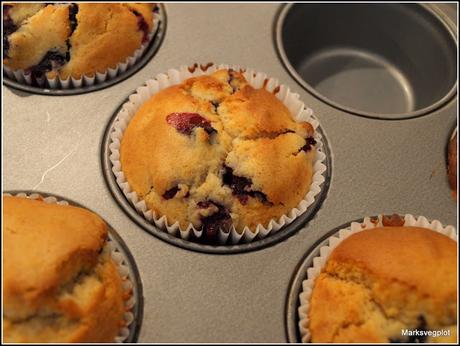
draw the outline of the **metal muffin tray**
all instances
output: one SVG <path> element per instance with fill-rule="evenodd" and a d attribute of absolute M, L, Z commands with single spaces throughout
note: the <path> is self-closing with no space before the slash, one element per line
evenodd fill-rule
<path fill-rule="evenodd" d="M 409 112 L 423 110 L 423 114 L 389 113 L 392 117 L 357 116 L 369 112 L 359 105 L 328 102 L 326 92 L 298 79 L 283 61 L 277 41 L 280 17 L 287 5 L 273 4 L 170 4 L 164 6 L 168 21 L 162 44 L 153 58 L 128 78 L 107 88 L 83 94 L 57 97 L 28 93 L 4 85 L 4 150 L 4 190 L 37 190 L 59 195 L 78 202 L 101 215 L 119 234 L 129 248 L 138 266 L 144 293 L 144 315 L 138 342 L 280 342 L 295 341 L 287 333 L 287 299 L 296 270 L 311 248 L 332 230 L 346 222 L 368 215 L 399 213 L 411 213 L 455 225 L 457 221 L 456 202 L 452 199 L 446 175 L 446 146 L 457 120 L 456 81 L 439 80 L 447 86 L 439 99 L 446 96 L 438 105 L 433 98 L 431 104 Z M 329 146 L 332 167 L 327 196 L 309 221 L 275 242 L 248 251 L 229 254 L 213 254 L 187 249 L 152 235 L 126 214 L 112 194 L 104 177 L 103 149 L 105 144 L 104 134 L 120 104 L 139 86 L 159 73 L 181 66 L 208 62 L 236 64 L 267 73 L 299 94 L 302 101 L 314 110 Z M 410 5 L 395 5 L 390 6 L 410 6 L 413 20 L 436 26 L 436 40 L 446 50 L 447 62 L 453 48 L 457 47 L 455 33 L 457 9 L 454 4 Z M 317 40 L 325 33 L 339 29 L 335 20 L 328 19 L 326 10 L 322 28 L 311 29 Z M 309 42 L 307 35 L 297 48 L 308 50 Z M 399 67 L 410 83 L 416 83 L 403 68 Z M 396 31 L 398 23 L 393 22 L 384 27 Z M 415 86 L 411 84 L 414 98 L 423 97 L 417 94 Z M 366 35 L 365 40 L 373 40 L 372 35 Z M 351 90 L 354 84 L 343 86 Z"/>

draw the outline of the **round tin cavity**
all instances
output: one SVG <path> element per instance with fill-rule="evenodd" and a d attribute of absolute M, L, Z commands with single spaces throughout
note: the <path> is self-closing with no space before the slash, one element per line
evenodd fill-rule
<path fill-rule="evenodd" d="M 47 87 L 41 87 L 34 84 L 30 85 L 25 83 L 19 82 L 9 77 L 3 69 L 3 82 L 6 86 L 30 93 L 45 95 L 64 96 L 88 93 L 106 88 L 116 84 L 130 77 L 141 69 L 151 60 L 158 50 L 161 45 L 165 35 L 167 22 L 165 7 L 163 4 L 158 4 L 158 10 L 157 14 L 160 19 L 158 28 L 153 37 L 150 43 L 141 56 L 133 66 L 127 68 L 125 72 L 121 72 L 116 76 L 112 78 L 108 78 L 102 82 L 97 82 L 92 85 L 85 85 L 81 87 L 71 87 L 67 89 L 59 88 L 60 89 L 55 89 Z"/>
<path fill-rule="evenodd" d="M 311 246 L 300 261 L 295 270 L 290 282 L 285 308 L 285 325 L 286 337 L 289 343 L 298 343 L 307 342 L 302 335 L 301 327 L 298 323 L 302 320 L 301 313 L 305 313 L 305 309 L 301 312 L 300 308 L 306 306 L 301 301 L 300 294 L 308 292 L 313 286 L 305 286 L 305 280 L 311 279 L 312 275 L 309 271 L 314 267 L 317 272 L 322 271 L 327 260 L 327 254 L 334 250 L 336 245 L 347 238 L 351 234 L 355 234 L 360 231 L 383 227 L 392 227 L 393 217 L 396 217 L 397 223 L 403 220 L 403 225 L 410 227 L 412 226 L 424 228 L 440 233 L 457 242 L 457 231 L 454 226 L 443 224 L 438 220 L 430 220 L 423 216 L 416 216 L 409 214 L 396 214 L 390 215 L 380 214 L 372 216 L 356 219 L 335 228 L 326 233 Z M 390 225 L 385 225 L 385 218 L 390 221 Z"/>
<path fill-rule="evenodd" d="M 157 228 L 155 224 L 148 221 L 144 216 L 137 212 L 123 192 L 117 182 L 117 178 L 112 171 L 113 166 L 110 158 L 111 152 L 110 145 L 112 141 L 111 137 L 118 114 L 124 103 L 129 99 L 125 99 L 115 111 L 107 126 L 102 140 L 101 151 L 101 160 L 102 172 L 106 183 L 112 195 L 123 211 L 135 222 L 148 233 L 173 245 L 190 250 L 205 253 L 223 254 L 240 253 L 261 249 L 275 244 L 287 238 L 302 228 L 314 217 L 321 206 L 328 193 L 331 177 L 332 166 L 330 150 L 327 138 L 320 125 L 316 130 L 321 134 L 321 140 L 323 144 L 323 151 L 326 157 L 325 161 L 327 169 L 324 173 L 325 180 L 322 185 L 321 191 L 316 197 L 312 205 L 308 207 L 307 211 L 298 217 L 291 223 L 265 238 L 254 240 L 248 243 L 243 243 L 232 245 L 211 245 L 198 243 L 190 240 L 181 239 L 168 233 L 161 229 Z"/>
<path fill-rule="evenodd" d="M 456 58 L 457 40 L 454 32 L 456 27 L 432 5 L 408 4 L 339 4 L 289 4 L 282 8 L 276 23 L 275 39 L 280 57 L 289 72 L 303 88 L 318 98 L 332 106 L 350 113 L 374 118 L 393 119 L 402 119 L 420 116 L 440 107 L 456 93 Z"/>

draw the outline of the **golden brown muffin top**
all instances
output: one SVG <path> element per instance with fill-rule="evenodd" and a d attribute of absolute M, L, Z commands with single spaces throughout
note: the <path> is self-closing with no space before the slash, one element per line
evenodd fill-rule
<path fill-rule="evenodd" d="M 316 280 L 311 298 L 309 314 L 310 322 L 309 328 L 314 342 L 375 342 L 408 341 L 401 333 L 401 329 L 447 329 L 456 325 L 457 287 L 457 267 L 456 242 L 438 232 L 418 227 L 381 227 L 356 233 L 341 242 L 332 252 L 323 271 Z"/>
<path fill-rule="evenodd" d="M 39 297 L 69 280 L 85 267 L 94 266 L 107 236 L 107 226 L 97 215 L 85 209 L 71 206 L 64 206 L 56 204 L 49 204 L 43 201 L 17 197 L 3 196 L 3 217 L 4 295 L 14 301 L 15 297 L 20 297 L 26 303 L 32 303 Z"/>
<path fill-rule="evenodd" d="M 47 203 L 41 200 L 7 196 L 3 196 L 3 286 L 4 312 L 3 316 L 5 340 L 9 342 L 101 342 L 113 341 L 122 326 L 124 307 L 121 279 L 109 253 L 103 249 L 107 236 L 107 225 L 99 216 L 83 208 Z"/>
<path fill-rule="evenodd" d="M 188 79 L 181 84 L 172 86 L 157 93 L 144 103 L 130 122 L 123 136 L 120 151 L 122 169 L 131 188 L 159 215 L 166 215 L 170 224 L 178 221 L 184 231 L 191 222 L 196 228 L 207 227 L 213 228 L 233 225 L 240 233 L 246 226 L 253 228 L 259 224 L 266 226 L 271 219 L 279 218 L 298 205 L 309 189 L 312 177 L 312 162 L 315 156 L 312 139 L 314 131 L 309 123 L 295 121 L 286 106 L 271 93 L 264 89 L 256 89 L 249 85 L 241 73 L 231 70 L 219 70 L 212 74 Z M 225 226 L 215 220 L 217 225 L 206 225 L 214 213 L 225 220 Z"/>
<path fill-rule="evenodd" d="M 22 69 L 36 77 L 40 77 L 45 74 L 51 78 L 57 75 L 64 79 L 70 77 L 79 78 L 83 75 L 93 75 L 97 72 L 104 72 L 120 63 L 133 54 L 146 40 L 153 27 L 153 10 L 156 4 L 126 3 L 113 4 L 107 3 L 38 4 L 26 4 L 10 3 L 4 5 L 4 64 L 13 69 Z"/>
<path fill-rule="evenodd" d="M 428 229 L 415 227 L 383 227 L 357 233 L 344 240 L 332 253 L 330 260 L 342 263 L 355 263 L 377 276 L 399 281 L 416 287 L 425 294 L 448 295 L 452 294 L 457 277 L 456 264 L 456 243 L 446 236 Z"/>

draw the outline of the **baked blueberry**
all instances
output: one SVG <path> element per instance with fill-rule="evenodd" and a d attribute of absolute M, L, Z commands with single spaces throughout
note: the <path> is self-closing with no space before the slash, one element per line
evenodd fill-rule
<path fill-rule="evenodd" d="M 138 29 L 140 31 L 142 31 L 143 35 L 142 39 L 142 43 L 144 43 L 148 41 L 148 35 L 150 31 L 149 26 L 145 19 L 143 15 L 142 15 L 138 12 L 136 10 L 132 10 L 132 13 L 137 17 Z"/>
<path fill-rule="evenodd" d="M 77 4 L 74 3 L 69 5 L 69 16 L 70 34 L 72 34 L 75 30 L 76 28 L 78 23 L 76 18 L 78 13 L 79 7 L 78 9 L 78 4 Z"/>
<path fill-rule="evenodd" d="M 249 197 L 258 198 L 261 202 L 269 203 L 265 194 L 259 191 L 252 190 L 252 181 L 249 179 L 244 177 L 240 177 L 233 174 L 233 169 L 229 168 L 231 167 L 224 166 L 222 179 L 224 184 L 229 186 L 232 190 L 234 195 L 237 197 L 241 204 L 246 204 Z"/>
<path fill-rule="evenodd" d="M 167 123 L 174 127 L 177 131 L 183 134 L 187 135 L 191 135 L 193 129 L 197 127 L 201 127 L 209 134 L 216 131 L 212 127 L 210 122 L 198 113 L 192 113 L 182 112 L 180 113 L 173 113 L 169 114 L 166 118 Z"/>
<path fill-rule="evenodd" d="M 228 233 L 232 225 L 232 220 L 230 215 L 228 209 L 217 203 L 213 201 L 206 201 L 197 203 L 198 208 L 205 209 L 212 209 L 212 212 L 208 215 L 201 218 L 201 222 L 203 233 L 202 241 L 211 243 L 215 243 L 218 238 L 218 232 L 221 231 Z"/>
<path fill-rule="evenodd" d="M 58 69 L 64 65 L 67 61 L 66 56 L 61 53 L 57 51 L 48 51 L 42 59 L 38 64 L 27 69 L 34 77 L 39 78 L 43 77 L 46 73 L 54 69 Z"/>
<path fill-rule="evenodd" d="M 310 137 L 309 136 L 306 140 L 306 144 L 301 148 L 301 150 L 307 152 L 311 150 L 314 146 L 316 144 L 316 140 L 314 138 Z"/>
<path fill-rule="evenodd" d="M 5 58 L 8 54 L 9 44 L 8 36 L 18 29 L 11 18 L 9 13 L 12 6 L 10 5 L 3 5 L 3 23 L 2 21 L 3 27 L 3 54 Z"/>
<path fill-rule="evenodd" d="M 60 77 L 66 80 L 69 76 L 79 79 L 83 75 L 93 75 L 97 72 L 105 72 L 109 68 L 115 68 L 118 64 L 123 62 L 137 50 L 146 40 L 153 27 L 153 12 L 154 4 L 140 3 L 75 3 L 59 4 L 43 3 L 39 4 L 25 3 L 13 3 L 4 6 L 3 29 L 4 65 L 14 70 L 21 70 L 30 71 L 35 76 L 46 74 L 48 78 Z M 55 57 L 58 52 L 60 57 Z"/>

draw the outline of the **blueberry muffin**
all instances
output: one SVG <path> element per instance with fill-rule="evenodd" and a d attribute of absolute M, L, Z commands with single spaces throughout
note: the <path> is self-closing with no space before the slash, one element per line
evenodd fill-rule
<path fill-rule="evenodd" d="M 42 201 L 16 197 L 3 196 L 3 341 L 19 343 L 26 342 L 113 342 L 123 325 L 124 317 L 124 295 L 121 278 L 109 252 L 104 247 L 107 237 L 107 226 L 98 216 L 87 210 L 81 208 L 46 203 Z"/>
<path fill-rule="evenodd" d="M 455 134 L 450 140 L 448 146 L 448 180 L 454 197 L 458 196 L 457 195 L 457 134 L 455 130 Z"/>
<path fill-rule="evenodd" d="M 120 3 L 74 3 L 70 4 L 28 3 L 11 3 L 3 5 L 3 44 L 4 64 L 15 71 L 21 69 L 38 78 L 44 75 L 50 78 L 57 76 L 65 80 L 70 76 L 78 79 L 83 75 L 93 75 L 97 72 L 104 72 L 110 67 L 114 68 L 118 64 L 134 53 L 147 39 L 148 35 L 152 29 L 154 4 Z"/>
<path fill-rule="evenodd" d="M 240 234 L 247 225 L 252 232 L 259 223 L 266 227 L 271 219 L 277 219 L 297 206 L 309 190 L 312 179 L 312 166 L 315 156 L 314 128 L 307 122 L 296 122 L 285 105 L 265 89 L 256 89 L 249 85 L 242 74 L 236 71 L 223 69 L 208 75 L 188 79 L 183 82 L 160 91 L 143 104 L 130 122 L 122 138 L 120 152 L 121 168 L 132 190 L 159 216 L 166 216 L 170 224 L 178 223 L 183 231 L 191 224 L 197 229 L 204 229 L 204 239 L 213 240 L 220 229 L 227 233 L 233 226 Z"/>
<path fill-rule="evenodd" d="M 428 229 L 413 227 L 396 226 L 377 228 L 356 233 L 344 240 L 334 249 L 322 271 L 315 281 L 310 300 L 309 319 L 309 327 L 312 342 L 328 343 L 333 342 L 343 343 L 360 342 L 364 343 L 391 342 L 455 342 L 457 333 L 457 243 L 440 233 Z M 415 331 L 423 331 L 440 330 L 449 331 L 450 335 L 441 338 L 411 335 L 402 335 L 402 330 Z"/>

